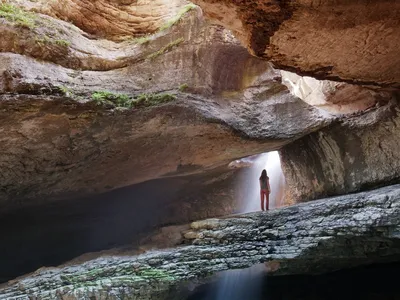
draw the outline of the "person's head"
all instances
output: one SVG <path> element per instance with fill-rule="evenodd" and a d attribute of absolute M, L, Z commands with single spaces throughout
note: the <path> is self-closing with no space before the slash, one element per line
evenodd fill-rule
<path fill-rule="evenodd" d="M 261 179 L 265 180 L 267 177 L 267 173 L 265 169 L 263 170 L 262 171 L 260 179 Z"/>

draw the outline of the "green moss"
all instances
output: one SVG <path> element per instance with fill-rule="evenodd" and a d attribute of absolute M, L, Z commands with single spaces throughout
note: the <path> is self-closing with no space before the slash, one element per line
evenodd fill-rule
<path fill-rule="evenodd" d="M 133 101 L 131 106 L 136 108 L 141 107 L 147 107 L 169 102 L 175 100 L 176 98 L 174 95 L 163 93 L 156 94 L 152 93 L 153 94 L 141 94 L 136 97 Z"/>
<path fill-rule="evenodd" d="M 44 36 L 37 37 L 35 38 L 35 42 L 40 45 L 52 44 L 53 43 L 52 39 L 47 36 L 44 35 Z"/>
<path fill-rule="evenodd" d="M 145 36 L 136 38 L 130 38 L 126 40 L 130 43 L 136 44 L 140 44 L 140 45 L 149 43 L 151 39 L 151 35 L 149 35 Z"/>
<path fill-rule="evenodd" d="M 171 42 L 165 46 L 163 47 L 159 50 L 147 56 L 148 59 L 154 59 L 163 54 L 170 51 L 175 47 L 179 45 L 180 43 L 184 42 L 184 38 L 180 38 L 176 40 Z"/>
<path fill-rule="evenodd" d="M 71 96 L 73 96 L 73 92 L 70 88 L 63 86 L 59 86 L 57 87 L 61 94 L 68 97 Z"/>
<path fill-rule="evenodd" d="M 176 280 L 176 276 L 164 270 L 149 267 L 138 270 L 135 270 L 131 267 L 126 267 L 119 269 L 94 269 L 77 275 L 73 274 L 64 274 L 59 276 L 65 285 L 72 285 L 76 288 L 107 285 L 118 286 L 124 285 L 129 286 L 135 286 L 144 282 L 155 281 L 170 282 Z"/>
<path fill-rule="evenodd" d="M 155 269 L 149 269 L 141 271 L 138 275 L 139 276 L 146 279 L 156 279 L 161 280 L 172 281 L 176 279 L 175 276 L 171 275 L 167 272 L 165 270 L 157 269 L 153 268 Z"/>
<path fill-rule="evenodd" d="M 154 106 L 172 101 L 176 99 L 176 96 L 166 93 L 158 93 L 140 94 L 132 98 L 125 94 L 117 94 L 107 91 L 98 91 L 92 94 L 92 100 L 96 102 L 99 105 L 107 105 L 113 107 L 134 108 L 138 108 Z"/>
<path fill-rule="evenodd" d="M 181 84 L 178 89 L 179 89 L 180 92 L 183 92 L 188 89 L 188 84 L 184 83 L 186 84 Z"/>
<path fill-rule="evenodd" d="M 40 45 L 48 45 L 55 44 L 62 47 L 67 47 L 71 44 L 68 41 L 60 39 L 55 40 L 50 37 L 46 35 L 42 35 L 35 38 L 35 42 Z"/>
<path fill-rule="evenodd" d="M 119 107 L 131 107 L 131 103 L 132 101 L 127 94 L 118 94 L 107 91 L 97 91 L 92 94 L 92 98 L 97 104 L 102 105 L 109 105 Z"/>
<path fill-rule="evenodd" d="M 18 7 L 8 3 L 4 3 L 0 5 L 0 18 L 4 18 L 18 26 L 33 29 L 36 25 L 36 17 L 34 13 L 28 12 Z"/>
<path fill-rule="evenodd" d="M 68 47 L 71 43 L 68 41 L 62 39 L 58 39 L 54 41 L 54 43 L 60 46 L 64 47 Z"/>
<path fill-rule="evenodd" d="M 188 12 L 193 9 L 197 6 L 191 3 L 186 5 L 177 13 L 178 14 L 171 19 L 167 21 L 164 25 L 160 27 L 159 31 L 163 31 L 173 26 L 178 23 L 183 16 Z"/>

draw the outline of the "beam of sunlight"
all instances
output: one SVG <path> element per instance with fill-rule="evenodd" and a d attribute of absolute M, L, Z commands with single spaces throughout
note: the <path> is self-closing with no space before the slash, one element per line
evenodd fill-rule
<path fill-rule="evenodd" d="M 266 271 L 266 268 L 264 264 L 259 264 L 247 269 L 231 270 L 218 274 L 218 283 L 215 290 L 212 290 L 207 297 L 207 300 L 257 300 L 261 299 L 262 293 L 263 278 Z"/>
<path fill-rule="evenodd" d="M 246 178 L 246 184 L 249 185 L 246 189 L 246 193 L 242 197 L 243 204 L 240 213 L 252 212 L 261 210 L 260 201 L 260 197 L 259 178 L 263 169 L 266 169 L 270 182 L 271 191 L 269 208 L 272 209 L 279 207 L 281 204 L 283 196 L 283 191 L 285 182 L 280 160 L 279 154 L 276 150 L 268 153 L 264 153 L 258 156 L 253 162 L 247 174 L 248 178 Z"/>
<path fill-rule="evenodd" d="M 242 201 L 239 213 L 244 213 L 261 210 L 260 201 L 260 193 L 259 178 L 263 169 L 266 169 L 270 182 L 271 191 L 269 208 L 272 209 L 279 207 L 283 196 L 284 182 L 284 176 L 281 167 L 280 157 L 277 151 L 266 153 L 256 156 L 244 158 L 233 163 L 238 166 L 251 166 L 244 170 L 243 175 L 239 180 L 238 187 L 241 191 L 240 195 L 238 200 Z M 260 264 L 247 269 L 231 270 L 219 274 L 216 287 L 206 299 L 211 300 L 257 300 L 261 299 L 261 295 L 263 282 L 263 278 L 266 268 L 264 264 Z"/>

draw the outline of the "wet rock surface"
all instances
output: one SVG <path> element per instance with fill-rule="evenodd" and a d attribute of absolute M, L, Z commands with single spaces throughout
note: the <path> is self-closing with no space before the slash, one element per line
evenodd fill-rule
<path fill-rule="evenodd" d="M 40 270 L 35 273 L 2 286 L 0 292 L 0 299 L 26 299 L 30 298 L 43 299 L 77 299 L 93 297 L 97 299 L 165 299 L 176 294 L 179 289 L 179 285 L 188 280 L 203 278 L 223 270 L 246 267 L 263 262 L 268 266 L 275 266 L 271 275 L 298 274 L 316 274 L 364 264 L 396 260 L 400 260 L 400 186 L 396 185 L 368 192 L 321 200 L 272 211 L 227 217 L 223 219 L 211 219 L 192 223 L 189 230 L 184 231 L 182 242 L 188 244 L 171 249 L 151 251 L 137 256 L 107 256 L 80 264 L 57 268 Z"/>

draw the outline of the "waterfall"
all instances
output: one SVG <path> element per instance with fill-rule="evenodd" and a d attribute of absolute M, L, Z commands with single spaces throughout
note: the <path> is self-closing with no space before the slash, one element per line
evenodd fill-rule
<path fill-rule="evenodd" d="M 256 157 L 248 171 L 245 175 L 245 179 L 243 183 L 239 183 L 241 189 L 245 191 L 241 196 L 242 206 L 242 210 L 238 213 L 245 213 L 249 212 L 260 211 L 260 195 L 259 178 L 263 169 L 266 169 L 270 182 L 271 191 L 269 204 L 269 208 L 272 209 L 279 207 L 281 203 L 283 195 L 284 177 L 281 167 L 279 154 L 276 150 L 268 153 L 264 153 Z M 243 160 L 250 160 L 248 158 Z"/>
<path fill-rule="evenodd" d="M 284 179 L 280 161 L 279 153 L 275 151 L 256 156 L 245 158 L 235 163 L 239 164 L 250 165 L 248 169 L 243 172 L 243 176 L 239 180 L 237 189 L 241 190 L 240 196 L 242 203 L 240 213 L 244 213 L 261 210 L 260 203 L 260 193 L 259 178 L 263 169 L 265 168 L 270 179 L 270 185 L 271 191 L 269 208 L 273 209 L 280 206 L 283 195 Z M 262 299 L 262 289 L 266 268 L 264 264 L 259 264 L 247 269 L 230 270 L 219 274 L 215 288 L 203 300 L 258 300 Z"/>
<path fill-rule="evenodd" d="M 211 291 L 204 300 L 258 300 L 262 299 L 262 294 L 263 276 L 265 272 L 265 267 L 263 264 L 259 264 L 247 269 L 233 270 L 226 271 L 219 274 L 218 282 L 215 290 Z"/>

